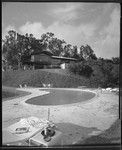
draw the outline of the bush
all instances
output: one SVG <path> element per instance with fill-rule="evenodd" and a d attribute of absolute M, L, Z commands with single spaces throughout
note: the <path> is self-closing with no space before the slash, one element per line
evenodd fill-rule
<path fill-rule="evenodd" d="M 89 83 L 91 86 L 104 87 L 104 88 L 109 87 L 117 87 L 119 84 L 119 64 L 112 63 L 112 61 L 108 60 L 100 59 L 98 60 L 91 60 L 83 61 L 79 63 L 74 64 L 70 64 L 69 68 L 70 72 L 75 73 L 73 74 L 77 74 L 81 76 L 87 77 L 89 79 Z"/>
<path fill-rule="evenodd" d="M 69 69 L 70 71 L 76 74 L 81 75 L 86 77 L 90 77 L 91 76 L 93 71 L 92 67 L 90 67 L 90 66 L 85 63 L 87 62 L 79 62 L 81 63 L 70 64 Z"/>

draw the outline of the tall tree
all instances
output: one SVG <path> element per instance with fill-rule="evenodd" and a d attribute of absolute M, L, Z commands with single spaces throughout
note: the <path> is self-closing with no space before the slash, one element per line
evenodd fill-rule
<path fill-rule="evenodd" d="M 40 41 L 33 37 L 33 36 L 31 33 L 28 37 L 28 34 L 24 35 L 19 34 L 12 30 L 11 29 L 8 33 L 8 34 L 3 42 L 3 51 L 2 51 L 4 56 L 7 61 L 8 65 L 10 65 L 14 67 L 21 68 L 23 68 L 23 61 L 29 57 L 32 52 L 33 51 L 35 50 L 36 51 L 41 49 L 42 43 L 41 45 Z"/>
<path fill-rule="evenodd" d="M 92 49 L 89 45 L 85 45 L 87 46 L 81 46 L 80 49 L 80 55 L 83 59 L 87 60 L 92 59 L 96 60 L 97 59 L 96 55 L 95 55 L 93 50 Z"/>
<path fill-rule="evenodd" d="M 43 46 L 46 50 L 49 49 L 54 55 L 59 56 L 63 51 L 63 44 L 67 43 L 63 40 L 56 38 L 53 33 L 49 32 L 45 33 L 47 34 L 42 34 L 41 39 L 41 43 L 42 41 Z"/>
<path fill-rule="evenodd" d="M 63 55 L 65 57 L 71 57 L 72 47 L 72 45 L 71 44 L 67 44 L 64 46 Z"/>
<path fill-rule="evenodd" d="M 80 48 L 79 58 L 82 62 L 84 60 L 83 53 L 85 47 L 84 46 L 83 44 Z"/>
<path fill-rule="evenodd" d="M 54 34 L 50 32 L 45 33 L 47 34 L 42 34 L 41 38 L 41 42 L 42 42 L 45 48 L 45 49 L 49 48 L 49 42 L 52 41 L 53 37 L 54 39 Z"/>
<path fill-rule="evenodd" d="M 79 56 L 77 46 L 73 46 L 73 48 L 71 50 L 71 55 L 70 53 L 72 59 L 73 58 L 79 59 Z"/>
<path fill-rule="evenodd" d="M 49 48 L 53 54 L 57 56 L 61 55 L 61 54 L 63 51 L 63 44 L 66 42 L 63 40 L 61 40 L 57 38 L 53 38 L 49 43 Z"/>
<path fill-rule="evenodd" d="M 4 57 L 7 61 L 8 65 L 14 66 L 12 65 L 16 66 L 18 61 L 17 58 L 18 60 L 17 55 L 17 45 L 16 36 L 16 32 L 12 30 L 10 30 L 9 32 L 8 30 L 8 35 L 6 36 L 4 41 L 3 45 L 2 49 L 3 48 L 2 52 L 3 52 Z"/>

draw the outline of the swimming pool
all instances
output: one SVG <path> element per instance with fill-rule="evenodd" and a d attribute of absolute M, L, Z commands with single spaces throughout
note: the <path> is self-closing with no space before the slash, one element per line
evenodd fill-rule
<path fill-rule="evenodd" d="M 49 94 L 44 95 L 32 98 L 26 101 L 26 103 L 36 105 L 61 105 L 68 104 L 77 103 L 83 101 L 89 100 L 93 98 L 95 95 L 95 93 L 86 91 L 73 90 L 61 89 L 46 89 L 43 91 L 49 91 Z"/>

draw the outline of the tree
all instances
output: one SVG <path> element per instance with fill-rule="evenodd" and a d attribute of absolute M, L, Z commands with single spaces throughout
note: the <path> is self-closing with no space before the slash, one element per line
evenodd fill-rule
<path fill-rule="evenodd" d="M 119 76 L 118 78 L 119 74 L 118 69 L 119 64 L 118 67 L 115 63 L 114 65 L 111 59 L 107 59 L 99 58 L 97 61 L 97 66 L 98 64 L 99 68 L 101 71 L 100 75 L 98 75 L 99 77 L 102 73 L 103 77 L 101 78 L 102 82 L 101 84 L 103 87 L 107 87 L 111 86 L 111 87 L 116 85 L 120 82 L 118 82 L 119 80 Z"/>
<path fill-rule="evenodd" d="M 95 55 L 93 50 L 92 49 L 89 45 L 83 46 L 83 44 L 80 48 L 80 58 L 86 60 L 92 59 L 95 60 L 97 59 L 96 55 Z"/>
<path fill-rule="evenodd" d="M 119 64 L 120 62 L 120 58 L 118 57 L 112 57 L 112 62 L 115 64 Z"/>
<path fill-rule="evenodd" d="M 5 38 L 3 45 L 2 54 L 3 52 L 4 57 L 7 61 L 8 65 L 15 66 L 17 65 L 17 60 L 18 62 L 17 58 L 18 60 L 17 55 L 17 47 L 16 36 L 16 32 L 12 30 L 11 30 L 7 32 L 9 33 L 8 34 Z"/>
<path fill-rule="evenodd" d="M 72 47 L 70 57 L 72 58 L 79 59 L 78 50 L 77 51 L 77 46 L 73 46 L 73 49 Z"/>
<path fill-rule="evenodd" d="M 61 40 L 57 38 L 53 38 L 49 43 L 49 48 L 52 53 L 56 56 L 57 56 L 61 55 L 64 49 L 63 46 L 64 43 L 65 45 L 65 41 L 63 40 Z"/>
<path fill-rule="evenodd" d="M 26 49 L 27 51 L 25 52 L 29 53 L 29 55 L 33 52 L 38 52 L 36 53 L 43 51 L 44 47 L 45 49 L 44 45 L 40 39 L 36 39 L 31 33 L 28 38 L 27 36 L 26 39 Z"/>
<path fill-rule="evenodd" d="M 5 39 L 6 40 L 3 40 L 2 52 L 4 56 L 7 61 L 7 64 L 12 66 L 14 68 L 23 68 L 23 63 L 26 59 L 30 57 L 30 55 L 33 51 L 37 51 L 41 50 L 42 46 L 42 45 L 39 40 L 37 40 L 31 33 L 28 37 L 28 34 L 24 35 L 22 35 L 18 33 L 15 32 L 17 31 L 10 30 L 8 33 L 8 34 Z"/>
<path fill-rule="evenodd" d="M 66 44 L 64 47 L 63 53 L 63 57 L 71 57 L 72 47 L 71 49 L 72 45 L 70 44 Z"/>
<path fill-rule="evenodd" d="M 49 42 L 54 38 L 54 34 L 50 32 L 45 33 L 47 34 L 42 34 L 41 38 L 41 42 L 42 42 L 45 48 L 45 49 L 49 48 Z"/>
<path fill-rule="evenodd" d="M 62 54 L 64 47 L 63 49 L 63 44 L 67 43 L 63 40 L 57 39 L 59 38 L 54 37 L 54 34 L 50 32 L 45 33 L 47 34 L 42 34 L 41 39 L 42 44 L 43 46 L 46 50 L 49 49 L 53 54 L 57 56 L 61 55 L 61 52 Z"/>
<path fill-rule="evenodd" d="M 83 52 L 85 47 L 83 45 L 80 47 L 79 60 L 82 61 L 84 60 L 83 56 Z"/>
<path fill-rule="evenodd" d="M 119 85 L 119 64 L 117 64 L 113 66 L 111 73 L 111 80 L 112 84 L 116 85 L 114 86 Z"/>

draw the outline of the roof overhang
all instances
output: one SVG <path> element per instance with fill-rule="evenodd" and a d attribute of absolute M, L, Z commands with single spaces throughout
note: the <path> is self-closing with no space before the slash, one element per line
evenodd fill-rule
<path fill-rule="evenodd" d="M 77 61 L 77 59 L 73 58 L 64 57 L 54 56 L 50 56 L 55 59 L 66 60 L 73 61 Z"/>

